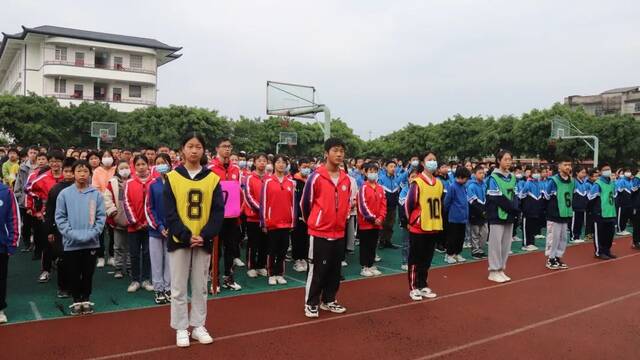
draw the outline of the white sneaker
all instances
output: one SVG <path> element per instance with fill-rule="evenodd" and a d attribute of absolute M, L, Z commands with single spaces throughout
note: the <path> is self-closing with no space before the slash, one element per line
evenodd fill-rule
<path fill-rule="evenodd" d="M 539 249 L 537 246 L 533 245 L 528 245 L 521 248 L 523 251 L 532 252 L 530 251 L 535 251 Z"/>
<path fill-rule="evenodd" d="M 268 273 L 266 269 L 262 268 L 263 269 L 257 269 L 257 272 L 259 276 L 267 277 L 268 275 Z"/>
<path fill-rule="evenodd" d="M 128 287 L 127 290 L 127 292 L 132 293 L 136 292 L 140 287 L 140 283 L 136 281 L 132 281 Z"/>
<path fill-rule="evenodd" d="M 268 279 L 268 284 L 273 286 L 277 284 L 277 281 L 275 276 L 270 276 Z"/>
<path fill-rule="evenodd" d="M 418 289 L 414 289 L 416 290 L 411 290 L 409 294 L 410 298 L 415 301 L 419 301 L 423 300 L 422 292 Z"/>
<path fill-rule="evenodd" d="M 6 314 L 5 314 L 3 310 L 2 312 L 0 309 L 0 324 L 5 323 L 9 322 L 8 321 Z"/>
<path fill-rule="evenodd" d="M 258 275 L 257 271 L 255 269 L 251 269 L 247 271 L 247 276 L 251 278 L 256 278 Z"/>
<path fill-rule="evenodd" d="M 306 260 L 301 260 L 302 266 L 303 266 L 303 270 L 304 272 L 308 271 L 308 264 Z"/>
<path fill-rule="evenodd" d="M 456 261 L 460 263 L 464 262 L 467 260 L 459 254 L 457 254 L 454 256 Z"/>
<path fill-rule="evenodd" d="M 304 265 L 303 260 L 296 260 L 293 266 L 293 270 L 297 272 L 302 272 L 307 271 L 304 269 Z"/>
<path fill-rule="evenodd" d="M 535 235 L 535 239 L 546 239 L 546 236 L 545 235 L 537 234 L 539 235 Z"/>
<path fill-rule="evenodd" d="M 201 326 L 200 327 L 194 328 L 191 335 L 192 338 L 202 344 L 211 344 L 213 341 L 213 339 L 208 332 L 205 327 Z"/>
<path fill-rule="evenodd" d="M 380 256 L 377 254 L 376 253 L 374 260 L 374 262 L 380 262 L 382 260 Z"/>
<path fill-rule="evenodd" d="M 577 244 L 579 243 L 583 243 L 586 241 L 583 239 L 575 239 L 574 238 L 573 243 Z"/>
<path fill-rule="evenodd" d="M 305 316 L 309 318 L 318 318 L 319 316 L 319 312 L 317 304 L 316 306 L 305 305 Z"/>
<path fill-rule="evenodd" d="M 433 292 L 430 288 L 426 287 L 427 288 L 420 289 L 421 294 L 423 298 L 433 298 L 437 297 L 437 294 Z"/>
<path fill-rule="evenodd" d="M 631 233 L 625 230 L 626 231 L 618 232 L 615 234 L 618 236 L 626 236 L 631 235 Z"/>
<path fill-rule="evenodd" d="M 407 264 L 403 264 L 402 266 L 401 264 L 401 270 L 404 271 L 408 271 L 408 266 Z"/>
<path fill-rule="evenodd" d="M 280 285 L 282 285 L 287 284 L 287 280 L 282 276 L 276 276 L 276 282 Z"/>
<path fill-rule="evenodd" d="M 105 265 L 105 259 L 103 258 L 98 258 L 96 267 L 99 268 L 103 268 Z"/>
<path fill-rule="evenodd" d="M 382 275 L 382 272 L 378 270 L 376 266 L 374 266 L 370 268 L 370 270 L 373 274 L 374 276 L 378 276 Z"/>
<path fill-rule="evenodd" d="M 141 286 L 147 291 L 154 291 L 154 288 L 151 282 L 147 280 L 146 280 L 142 282 Z"/>
<path fill-rule="evenodd" d="M 505 271 L 500 271 L 499 274 L 506 282 L 511 281 L 511 278 L 507 276 L 504 272 Z"/>
<path fill-rule="evenodd" d="M 49 281 L 50 277 L 50 275 L 48 271 L 42 271 L 39 277 L 38 281 L 41 283 L 45 283 Z"/>
<path fill-rule="evenodd" d="M 176 345 L 179 347 L 189 347 L 190 345 L 189 336 L 189 332 L 186 330 L 177 330 L 176 335 Z"/>
<path fill-rule="evenodd" d="M 499 283 L 503 283 L 507 280 L 503 278 L 498 271 L 490 271 L 488 278 L 488 280 Z"/>
<path fill-rule="evenodd" d="M 373 272 L 367 267 L 363 267 L 360 273 L 361 276 L 366 277 L 370 277 L 374 276 Z"/>
<path fill-rule="evenodd" d="M 470 248 L 472 247 L 471 243 L 468 242 L 464 242 L 463 244 L 463 248 Z"/>
<path fill-rule="evenodd" d="M 109 266 L 114 267 L 115 267 L 115 259 L 114 257 L 110 257 L 107 263 L 108 263 Z"/>
<path fill-rule="evenodd" d="M 234 258 L 233 262 L 235 266 L 240 267 L 244 267 L 245 265 L 245 263 L 239 258 Z"/>
<path fill-rule="evenodd" d="M 445 255 L 444 257 L 444 261 L 448 264 L 456 264 L 457 262 L 456 258 L 453 256 Z"/>
<path fill-rule="evenodd" d="M 514 236 L 513 238 L 512 236 L 512 242 L 522 242 L 522 238 L 521 240 L 518 236 Z"/>
<path fill-rule="evenodd" d="M 348 264 L 347 262 L 343 260 L 341 263 L 341 267 L 345 267 L 349 265 Z"/>

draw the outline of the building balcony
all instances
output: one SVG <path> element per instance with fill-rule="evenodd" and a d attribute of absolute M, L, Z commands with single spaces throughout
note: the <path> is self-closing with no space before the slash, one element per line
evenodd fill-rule
<path fill-rule="evenodd" d="M 94 98 L 94 96 L 86 95 L 75 94 L 59 93 L 49 93 L 44 96 L 65 100 L 89 101 L 98 102 L 105 102 L 111 105 L 120 103 L 125 104 L 144 105 L 148 106 L 155 105 L 155 101 L 143 99 L 127 98 L 123 99 L 119 96 L 115 96 L 112 98 L 105 97 L 99 98 Z"/>
<path fill-rule="evenodd" d="M 133 68 L 126 68 L 118 64 L 114 66 L 110 65 L 97 65 L 88 63 L 81 61 L 68 61 L 46 60 L 43 66 L 43 76 L 54 76 L 84 78 L 148 84 L 156 85 L 156 74 L 155 70 Z"/>

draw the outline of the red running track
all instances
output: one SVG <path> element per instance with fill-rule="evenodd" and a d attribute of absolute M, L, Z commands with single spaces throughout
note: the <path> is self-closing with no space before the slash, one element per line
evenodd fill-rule
<path fill-rule="evenodd" d="M 215 338 L 214 344 L 206 346 L 193 344 L 188 350 L 174 347 L 175 334 L 169 327 L 169 312 L 167 307 L 98 314 L 85 317 L 41 321 L 0 327 L 3 359 L 147 358 L 160 359 L 166 358 L 263 359 L 425 359 L 438 358 L 459 359 L 480 358 L 503 359 L 515 358 L 538 359 L 636 359 L 640 351 L 640 282 L 636 273 L 640 262 L 640 252 L 629 249 L 629 239 L 618 239 L 613 249 L 621 258 L 604 262 L 594 259 L 592 244 L 570 247 L 564 260 L 572 267 L 568 270 L 550 271 L 544 267 L 543 253 L 514 256 L 509 260 L 508 274 L 515 280 L 506 284 L 495 284 L 486 280 L 486 261 L 435 269 L 430 272 L 430 285 L 440 296 L 430 301 L 415 302 L 409 301 L 406 276 L 399 275 L 343 283 L 338 299 L 349 309 L 348 314 L 336 315 L 323 312 L 320 319 L 306 319 L 303 314 L 303 288 L 210 301 L 207 326 Z"/>

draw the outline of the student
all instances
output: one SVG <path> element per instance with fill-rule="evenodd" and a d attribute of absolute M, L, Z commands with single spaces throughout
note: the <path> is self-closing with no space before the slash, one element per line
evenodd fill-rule
<path fill-rule="evenodd" d="M 124 208 L 124 183 L 130 179 L 131 171 L 129 164 L 129 160 L 122 159 L 118 162 L 116 175 L 109 180 L 107 187 L 104 193 L 107 222 L 113 229 L 114 255 L 114 278 L 118 279 L 122 279 L 126 273 L 131 271 L 131 264 L 127 239 L 128 233 L 127 231 L 128 223 Z"/>
<path fill-rule="evenodd" d="M 487 186 L 485 180 L 485 170 L 481 165 L 477 165 L 473 170 L 473 175 L 474 179 L 469 182 L 467 189 L 467 199 L 469 203 L 469 216 L 471 243 L 471 251 L 473 259 L 481 259 L 486 257 L 484 250 L 487 240 L 488 232 L 486 206 L 486 198 Z"/>
<path fill-rule="evenodd" d="M 512 280 L 505 273 L 506 266 L 511 246 L 513 227 L 519 213 L 516 183 L 516 177 L 508 170 L 511 168 L 512 156 L 511 152 L 507 150 L 501 150 L 496 157 L 496 161 L 498 166 L 492 173 L 488 181 L 487 200 L 487 210 L 489 226 L 489 275 L 488 280 L 500 283 Z"/>
<path fill-rule="evenodd" d="M 562 157 L 558 159 L 558 173 L 550 178 L 547 187 L 543 193 L 546 201 L 547 228 L 545 254 L 548 259 L 546 263 L 546 267 L 551 270 L 564 269 L 569 268 L 561 259 L 566 249 L 569 231 L 569 225 L 573 216 L 572 200 L 575 188 L 575 184 L 571 174 L 571 160 L 567 157 Z"/>
<path fill-rule="evenodd" d="M 8 150 L 8 159 L 2 165 L 2 177 L 3 181 L 8 187 L 12 189 L 18 175 L 20 168 L 18 149 L 12 148 Z"/>
<path fill-rule="evenodd" d="M 299 159 L 298 169 L 299 171 L 294 175 L 293 179 L 296 185 L 296 190 L 295 194 L 296 198 L 295 203 L 297 217 L 295 226 L 293 230 L 291 238 L 292 254 L 292 258 L 294 261 L 293 270 L 297 272 L 306 272 L 308 268 L 308 261 L 307 263 L 309 244 L 309 237 L 306 223 L 303 221 L 300 208 L 300 202 L 302 198 L 302 194 L 308 178 L 311 173 L 310 160 L 305 158 Z"/>
<path fill-rule="evenodd" d="M 347 164 L 345 161 L 341 167 L 347 174 L 351 183 L 351 194 L 350 201 L 351 207 L 346 225 L 344 239 L 345 237 L 345 259 L 344 257 L 340 265 L 343 267 L 349 266 L 346 260 L 346 254 L 353 254 L 355 251 L 355 243 L 357 227 L 357 199 L 359 188 L 355 178 L 348 174 L 347 169 Z M 341 274 L 341 280 L 343 280 L 343 276 Z M 394 224 L 395 226 L 395 219 Z"/>
<path fill-rule="evenodd" d="M 612 174 L 610 166 L 605 163 L 600 166 L 601 177 L 592 185 L 588 197 L 589 201 L 588 206 L 594 220 L 594 231 L 595 237 L 594 241 L 595 253 L 595 257 L 603 260 L 607 260 L 618 257 L 611 253 L 611 247 L 615 231 L 616 219 L 616 210 L 614 200 L 615 185 L 611 178 Z"/>
<path fill-rule="evenodd" d="M 524 171 L 520 165 L 516 165 L 513 170 L 516 177 L 516 188 L 521 189 L 527 181 Z M 517 232 L 518 234 L 518 229 L 522 229 L 522 214 L 519 214 L 516 220 L 512 231 L 513 241 L 517 242 L 524 241 L 518 237 Z"/>
<path fill-rule="evenodd" d="M 93 276 L 96 264 L 96 254 L 99 247 L 99 237 L 103 230 L 106 220 L 106 216 L 102 194 L 96 189 L 90 185 L 91 169 L 87 161 L 79 160 L 74 163 L 73 168 L 75 183 L 61 191 L 58 197 L 55 212 L 55 220 L 58 231 L 62 234 L 64 249 L 64 261 L 67 272 L 73 303 L 70 307 L 70 315 L 90 314 L 94 312 L 94 303 L 90 302 Z"/>
<path fill-rule="evenodd" d="M 274 174 L 270 177 L 265 178 L 261 192 L 260 211 L 261 224 L 266 231 L 268 239 L 268 247 L 267 268 L 269 277 L 268 282 L 269 286 L 278 284 L 282 285 L 288 283 L 284 277 L 284 263 L 287 250 L 289 243 L 289 235 L 295 224 L 296 215 L 294 202 L 295 200 L 295 184 L 290 178 L 286 176 L 286 169 L 289 164 L 288 157 L 281 155 L 275 155 L 274 160 Z"/>
<path fill-rule="evenodd" d="M 420 174 L 412 181 L 405 205 L 405 209 L 409 224 L 410 244 L 408 263 L 409 297 L 416 302 L 426 298 L 433 298 L 437 296 L 428 286 L 428 271 L 431 265 L 436 244 L 436 240 L 442 236 L 444 221 L 442 198 L 444 191 L 444 184 L 435 177 L 438 167 L 436 156 L 434 152 L 427 152 L 422 158 L 424 162 L 424 167 L 419 167 Z"/>
<path fill-rule="evenodd" d="M 123 198 L 125 214 L 128 220 L 127 233 L 128 231 L 127 239 L 131 263 L 131 273 L 132 281 L 128 287 L 127 291 L 131 293 L 136 292 L 141 286 L 148 291 L 153 291 L 154 288 L 150 280 L 151 276 L 149 249 L 148 225 L 145 213 L 145 200 L 151 178 L 147 158 L 143 155 L 138 155 L 133 158 L 133 162 L 135 167 L 135 175 L 125 182 Z"/>
<path fill-rule="evenodd" d="M 57 295 L 58 298 L 69 298 L 69 284 L 66 266 L 64 259 L 64 250 L 62 242 L 62 237 L 56 226 L 55 219 L 55 211 L 57 203 L 57 198 L 61 191 L 74 184 L 74 173 L 72 169 L 76 160 L 73 158 L 65 158 L 62 164 L 62 180 L 53 186 L 48 193 L 47 205 L 49 209 L 45 214 L 45 224 L 47 229 L 48 241 L 52 249 L 52 258 L 55 259 L 57 274 L 58 272 L 57 281 L 58 288 Z"/>
<path fill-rule="evenodd" d="M 166 175 L 171 169 L 171 160 L 168 154 L 161 152 L 156 156 L 155 169 L 160 175 L 149 182 L 145 205 L 145 213 L 149 227 L 149 252 L 151 268 L 151 277 L 155 295 L 154 300 L 155 304 L 162 304 L 170 302 L 171 298 L 170 272 L 169 261 L 167 252 L 168 230 L 166 224 L 163 201 L 163 190 L 166 179 Z"/>
<path fill-rule="evenodd" d="M 17 248 L 20 235 L 20 218 L 19 207 L 15 196 L 12 190 L 7 185 L 0 183 L 0 324 L 8 322 L 7 316 L 4 311 L 7 307 L 6 298 L 9 256 L 13 254 Z"/>
<path fill-rule="evenodd" d="M 633 214 L 633 205 L 632 201 L 633 185 L 633 176 L 631 170 L 628 168 L 624 168 L 622 174 L 615 183 L 615 200 L 617 211 L 617 236 L 625 236 L 632 235 L 626 230 L 627 224 Z"/>
<path fill-rule="evenodd" d="M 269 276 L 266 267 L 266 261 L 268 250 L 268 239 L 266 233 L 261 230 L 260 223 L 260 203 L 262 187 L 266 177 L 265 170 L 267 162 L 267 158 L 265 154 L 256 154 L 254 158 L 255 169 L 251 174 L 247 176 L 244 191 L 244 197 L 243 212 L 246 217 L 247 231 L 247 248 L 246 253 L 247 269 L 247 277 L 254 278 L 260 276 Z"/>
<path fill-rule="evenodd" d="M 442 198 L 440 203 L 444 205 L 444 200 L 449 187 L 452 181 L 450 174 L 448 165 L 446 163 L 442 163 L 438 169 L 436 176 L 437 179 L 442 182 L 443 186 L 443 191 Z M 448 215 L 446 211 L 443 206 L 443 212 L 442 216 L 443 222 L 443 231 L 438 234 L 436 242 L 436 246 L 435 251 L 442 253 L 446 253 L 446 245 L 448 225 Z"/>
<path fill-rule="evenodd" d="M 39 198 L 34 198 L 30 190 L 31 185 L 36 178 L 49 170 L 47 157 L 47 153 L 38 153 L 36 156 L 36 167 L 33 172 L 30 173 L 23 186 L 24 199 L 26 211 L 31 220 L 30 229 L 33 240 L 33 251 L 32 260 L 37 260 L 42 261 L 42 256 L 44 244 L 46 241 L 46 234 L 43 227 L 40 225 L 42 220 L 37 218 L 37 213 L 42 206 L 42 202 Z M 48 278 L 43 278 L 43 282 L 48 281 Z"/>
<path fill-rule="evenodd" d="M 465 229 L 469 219 L 469 205 L 467 199 L 467 191 L 465 185 L 470 177 L 470 172 L 466 168 L 461 166 L 456 168 L 454 175 L 455 180 L 451 184 L 445 197 L 444 207 L 445 211 L 448 215 L 449 225 L 447 236 L 447 240 L 445 262 L 449 264 L 461 263 L 467 260 L 461 256 L 465 234 Z"/>
<path fill-rule="evenodd" d="M 544 188 L 542 186 L 540 170 L 533 167 L 531 176 L 518 191 L 523 218 L 522 222 L 523 236 L 522 250 L 531 252 L 539 249 L 535 244 L 536 235 L 540 234 L 541 230 L 545 225 L 545 215 L 546 201 L 543 195 Z"/>
<path fill-rule="evenodd" d="M 376 249 L 379 233 L 382 228 L 388 210 L 386 192 L 377 182 L 379 169 L 375 163 L 368 163 L 364 165 L 364 171 L 367 176 L 367 180 L 359 190 L 357 198 L 358 220 L 358 237 L 360 241 L 360 264 L 362 268 L 360 275 L 364 277 L 378 276 L 382 274 L 374 264 Z"/>
<path fill-rule="evenodd" d="M 219 176 L 200 164 L 206 164 L 206 159 L 203 159 L 206 146 L 203 136 L 195 132 L 190 132 L 181 141 L 184 164 L 167 173 L 163 192 L 163 201 L 168 229 L 168 247 L 171 275 L 171 327 L 176 330 L 176 342 L 178 347 L 186 347 L 190 345 L 188 328 L 193 326 L 192 338 L 203 344 L 209 344 L 214 341 L 204 326 L 206 321 L 207 309 L 207 280 L 213 246 L 213 240 L 218 234 L 224 218 L 224 201 Z M 191 290 L 191 311 L 189 315 L 187 298 L 189 285 Z"/>
<path fill-rule="evenodd" d="M 587 173 L 587 169 L 583 167 L 578 167 L 575 172 L 575 177 L 574 179 L 575 187 L 572 204 L 574 213 L 571 224 L 571 237 L 570 241 L 574 243 L 583 243 L 582 233 L 583 227 L 586 223 L 586 211 L 588 200 L 588 193 L 591 185 L 588 181 Z"/>
<path fill-rule="evenodd" d="M 386 248 L 397 249 L 398 247 L 391 242 L 393 235 L 393 229 L 396 220 L 395 218 L 400 188 L 400 183 L 406 178 L 406 174 L 402 174 L 396 175 L 396 163 L 392 160 L 387 160 L 384 165 L 384 168 L 379 171 L 379 176 L 378 181 L 385 191 L 387 208 L 386 216 L 380 236 L 379 243 L 380 248 Z"/>
<path fill-rule="evenodd" d="M 304 189 L 301 204 L 302 217 L 307 224 L 310 237 L 309 258 L 309 266 L 305 296 L 305 316 L 315 318 L 319 316 L 318 308 L 335 313 L 344 313 L 347 309 L 339 304 L 336 299 L 340 283 L 341 262 L 344 257 L 344 234 L 346 222 L 351 206 L 350 202 L 351 192 L 351 181 L 346 173 L 340 170 L 340 165 L 344 160 L 346 146 L 342 140 L 335 138 L 331 138 L 324 142 L 324 152 L 326 163 L 318 167 L 314 173 L 308 179 Z"/>
<path fill-rule="evenodd" d="M 587 172 L 587 181 L 589 185 L 589 191 L 587 194 L 586 219 L 585 222 L 585 237 L 586 241 L 594 241 L 594 227 L 595 221 L 588 202 L 589 202 L 588 194 L 595 183 L 599 179 L 600 175 L 598 168 L 590 168 Z"/>
<path fill-rule="evenodd" d="M 419 173 L 418 171 L 419 161 L 416 156 L 415 161 L 412 157 L 411 164 L 412 168 L 409 174 L 408 183 L 402 189 L 399 196 L 399 203 L 400 207 L 399 210 L 400 228 L 403 229 L 401 253 L 402 258 L 401 263 L 401 271 L 408 271 L 408 260 L 410 239 L 408 219 L 405 210 L 404 212 L 407 197 L 410 189 L 410 185 Z"/>
<path fill-rule="evenodd" d="M 632 222 L 633 230 L 632 243 L 631 247 L 636 250 L 640 250 L 640 169 L 635 171 L 636 174 L 632 181 L 633 187 L 633 193 L 632 197 L 633 211 Z"/>

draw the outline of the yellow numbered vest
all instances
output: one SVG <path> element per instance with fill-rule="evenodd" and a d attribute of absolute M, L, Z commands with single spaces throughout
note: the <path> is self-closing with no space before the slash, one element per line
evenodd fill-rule
<path fill-rule="evenodd" d="M 184 177 L 176 171 L 172 171 L 166 174 L 176 201 L 176 206 L 179 217 L 184 225 L 195 235 L 199 234 L 208 221 L 212 204 L 214 191 L 220 180 L 219 176 L 212 172 L 203 178 L 198 180 L 192 180 Z M 174 235 L 173 242 L 181 242 Z"/>
<path fill-rule="evenodd" d="M 420 218 L 420 226 L 423 231 L 443 231 L 443 226 L 442 195 L 444 190 L 442 182 L 435 178 L 435 185 L 430 185 L 420 177 L 416 177 L 414 181 L 417 185 L 419 190 L 419 196 L 418 200 L 421 211 Z"/>

